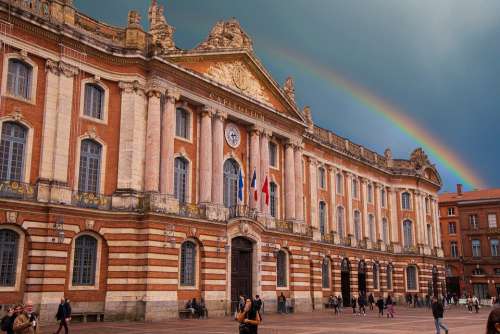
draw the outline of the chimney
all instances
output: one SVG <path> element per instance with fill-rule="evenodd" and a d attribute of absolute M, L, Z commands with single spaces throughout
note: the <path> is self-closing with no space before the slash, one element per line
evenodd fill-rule
<path fill-rule="evenodd" d="M 457 195 L 460 196 L 462 195 L 462 191 L 463 185 L 461 184 L 457 184 L 456 189 L 457 187 Z"/>

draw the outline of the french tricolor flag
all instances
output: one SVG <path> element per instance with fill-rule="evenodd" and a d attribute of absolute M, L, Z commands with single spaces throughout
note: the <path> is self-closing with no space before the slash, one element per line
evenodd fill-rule
<path fill-rule="evenodd" d="M 251 187 L 253 190 L 253 192 L 254 200 L 257 201 L 258 197 L 257 181 L 256 178 L 256 169 L 254 168 L 253 174 L 251 182 Z"/>

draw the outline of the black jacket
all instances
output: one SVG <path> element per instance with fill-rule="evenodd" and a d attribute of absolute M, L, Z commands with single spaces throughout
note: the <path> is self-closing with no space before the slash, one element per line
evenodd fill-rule
<path fill-rule="evenodd" d="M 59 304 L 57 313 L 56 314 L 56 319 L 59 320 L 63 320 L 69 317 L 70 317 L 71 313 L 70 313 L 66 304 Z"/>
<path fill-rule="evenodd" d="M 1 319 L 1 330 L 6 332 L 8 334 L 14 334 L 13 327 L 14 322 L 16 317 L 15 315 L 9 317 L 7 314 L 6 316 Z"/>
<path fill-rule="evenodd" d="M 434 302 L 436 303 L 432 303 L 432 312 L 435 319 L 439 318 L 443 318 L 444 311 L 443 306 L 440 302 Z"/>

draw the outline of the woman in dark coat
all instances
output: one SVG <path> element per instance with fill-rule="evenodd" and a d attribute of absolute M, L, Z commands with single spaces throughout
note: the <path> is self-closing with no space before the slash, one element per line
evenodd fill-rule
<path fill-rule="evenodd" d="M 236 320 L 240 323 L 239 328 L 239 334 L 258 334 L 258 326 L 261 321 L 260 315 L 258 311 L 256 306 L 250 298 L 246 300 L 245 305 L 242 311 L 237 314 Z"/>

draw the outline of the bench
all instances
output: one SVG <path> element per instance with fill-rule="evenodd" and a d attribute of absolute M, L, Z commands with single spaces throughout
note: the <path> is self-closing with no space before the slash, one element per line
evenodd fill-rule
<path fill-rule="evenodd" d="M 104 313 L 102 312 L 72 312 L 71 317 L 72 321 L 85 323 L 88 322 L 100 322 L 104 320 Z"/>
<path fill-rule="evenodd" d="M 197 315 L 192 313 L 190 310 L 185 309 L 181 309 L 180 311 L 179 309 L 179 318 L 182 319 L 193 319 L 198 316 Z"/>

